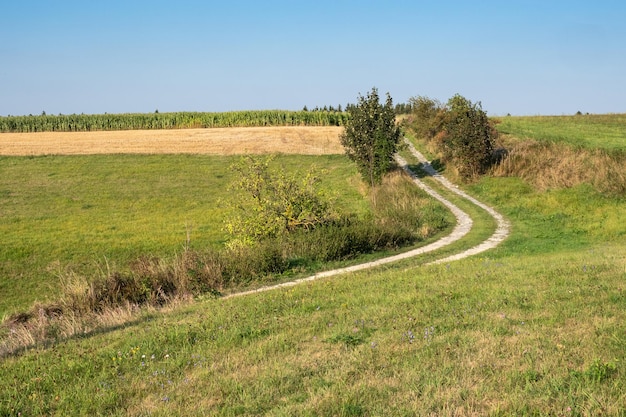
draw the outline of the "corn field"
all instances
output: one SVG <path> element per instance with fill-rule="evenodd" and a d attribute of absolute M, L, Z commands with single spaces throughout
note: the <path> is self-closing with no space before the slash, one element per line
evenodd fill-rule
<path fill-rule="evenodd" d="M 297 111 L 264 110 L 260 111 L 240 111 L 215 113 L 201 112 L 144 113 L 79 115 L 75 114 L 69 115 L 37 115 L 0 117 L 0 132 L 7 133 L 49 132 L 53 131 L 71 132 L 125 130 L 202 128 L 233 127 L 286 126 L 343 126 L 349 117 L 346 112 L 330 111 Z"/>

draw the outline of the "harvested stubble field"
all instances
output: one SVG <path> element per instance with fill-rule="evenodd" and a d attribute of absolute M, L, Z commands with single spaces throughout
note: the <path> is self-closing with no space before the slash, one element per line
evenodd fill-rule
<path fill-rule="evenodd" d="M 305 126 L 290 126 L 288 127 L 256 127 L 234 128 L 187 129 L 74 132 L 8 133 L 0 133 L 0 155 L 22 156 L 47 155 L 128 154 L 214 154 L 225 155 L 279 153 L 294 153 L 308 155 L 337 154 L 344 153 L 339 140 L 339 135 L 343 128 L 334 126 L 317 127 Z"/>

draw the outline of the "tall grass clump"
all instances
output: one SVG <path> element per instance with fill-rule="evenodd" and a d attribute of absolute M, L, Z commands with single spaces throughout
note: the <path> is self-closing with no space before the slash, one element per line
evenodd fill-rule
<path fill-rule="evenodd" d="M 159 308 L 191 299 L 195 295 L 210 292 L 223 285 L 221 276 L 222 270 L 219 257 L 212 253 L 201 254 L 193 251 L 188 251 L 171 259 L 145 257 L 141 257 L 132 262 L 127 268 L 114 268 L 109 266 L 108 262 L 101 266 L 99 275 L 89 277 L 72 271 L 67 271 L 60 277 L 61 295 L 56 301 L 44 303 L 37 302 L 27 311 L 12 314 L 5 318 L 0 328 L 0 357 L 25 346 L 49 343 L 62 339 L 91 332 L 101 327 L 121 324 L 129 320 L 142 310 Z"/>
<path fill-rule="evenodd" d="M 526 140 L 512 143 L 507 146 L 507 155 L 491 169 L 491 175 L 500 177 L 517 176 L 522 178 L 541 190 L 560 188 L 568 188 L 583 184 L 590 184 L 601 193 L 609 195 L 626 195 L 626 153 L 615 150 L 611 151 L 602 149 L 576 148 L 563 143 L 545 142 Z"/>
<path fill-rule="evenodd" d="M 507 177 L 516 176 L 520 177 L 540 190 L 575 187 L 580 184 L 589 184 L 602 194 L 616 196 L 626 195 L 626 127 L 624 114 L 584 115 L 578 114 L 574 116 L 505 117 L 494 120 L 507 153 L 491 170 L 491 175 Z"/>

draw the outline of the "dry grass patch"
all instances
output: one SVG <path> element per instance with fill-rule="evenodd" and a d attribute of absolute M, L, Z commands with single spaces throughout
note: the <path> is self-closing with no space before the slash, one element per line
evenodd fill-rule
<path fill-rule="evenodd" d="M 322 127 L 300 126 L 288 126 L 286 127 L 261 127 L 194 129 L 74 132 L 0 133 L 0 155 L 24 156 L 37 155 L 135 154 L 213 154 L 222 155 L 279 153 L 315 155 L 344 153 L 339 140 L 339 135 L 343 128 L 332 126 Z"/>
<path fill-rule="evenodd" d="M 546 142 L 524 141 L 511 144 L 508 154 L 501 162 L 492 169 L 491 174 L 498 177 L 519 176 L 532 184 L 540 190 L 559 188 L 568 188 L 583 184 L 589 184 L 601 192 L 616 195 L 623 195 L 626 191 L 626 158 L 624 154 L 619 152 L 611 152 L 600 149 L 573 148 L 563 144 Z"/>

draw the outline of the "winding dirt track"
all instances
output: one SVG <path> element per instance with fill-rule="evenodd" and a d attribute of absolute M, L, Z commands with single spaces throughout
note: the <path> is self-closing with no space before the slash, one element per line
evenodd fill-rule
<path fill-rule="evenodd" d="M 415 184 L 450 209 L 457 219 L 457 223 L 451 234 L 440 239 L 430 244 L 404 253 L 365 263 L 343 268 L 321 272 L 308 277 L 284 283 L 227 295 L 223 299 L 253 294 L 281 288 L 290 287 L 322 278 L 358 271 L 375 267 L 413 257 L 439 249 L 463 238 L 472 228 L 473 222 L 470 216 L 419 179 L 415 173 L 410 170 L 406 161 L 397 154 L 396 160 L 401 167 L 411 176 Z M 485 251 L 495 247 L 509 235 L 510 225 L 504 218 L 492 208 L 463 192 L 436 171 L 422 154 L 416 150 L 412 144 L 405 139 L 410 151 L 422 163 L 422 168 L 431 176 L 452 192 L 485 210 L 497 221 L 497 227 L 493 234 L 486 240 L 478 245 L 456 254 L 426 264 L 435 264 L 448 262 L 465 258 Z"/>

